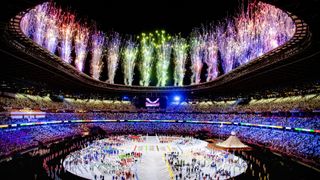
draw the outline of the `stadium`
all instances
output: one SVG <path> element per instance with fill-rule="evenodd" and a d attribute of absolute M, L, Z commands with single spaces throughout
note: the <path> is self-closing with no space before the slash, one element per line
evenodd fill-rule
<path fill-rule="evenodd" d="M 148 2 L 112 1 L 104 2 L 96 0 L 86 2 L 59 0 L 46 1 L 42 0 L 14 0 L 9 2 L 2 2 L 1 10 L 0 43 L 0 171 L 2 179 L 122 179 L 162 179 L 263 179 L 318 179 L 320 175 L 320 75 L 319 71 L 320 45 L 320 4 L 318 0 L 303 1 L 297 0 L 251 0 L 245 1 L 231 0 L 226 3 L 214 5 L 205 1 L 170 1 Z"/>

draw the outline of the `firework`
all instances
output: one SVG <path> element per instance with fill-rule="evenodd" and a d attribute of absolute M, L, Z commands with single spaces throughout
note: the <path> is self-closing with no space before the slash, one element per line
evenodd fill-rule
<path fill-rule="evenodd" d="M 157 84 L 157 86 L 165 86 L 168 79 L 168 70 L 170 62 L 171 51 L 171 49 L 172 51 L 170 39 L 171 41 L 171 36 L 167 34 L 166 34 L 164 30 L 160 31 L 156 31 L 154 45 L 155 45 L 156 55 L 156 61 L 157 59 L 156 66 Z"/>
<path fill-rule="evenodd" d="M 100 31 L 97 31 L 93 33 L 91 37 L 91 51 L 92 55 L 90 67 L 91 75 L 94 79 L 99 80 L 103 65 L 102 59 L 103 57 L 103 53 L 105 46 L 105 37 L 104 33 Z"/>
<path fill-rule="evenodd" d="M 75 20 L 75 16 L 72 14 L 68 12 L 63 17 L 63 19 L 60 28 L 59 27 L 60 33 L 59 31 L 60 35 L 61 42 L 60 40 L 61 45 L 60 50 L 60 56 L 62 60 L 69 64 L 70 64 L 72 60 L 71 56 L 72 48 L 72 42 L 75 30 L 75 25 L 76 27 Z"/>
<path fill-rule="evenodd" d="M 44 41 L 45 36 L 45 32 L 47 20 L 47 11 L 49 3 L 46 3 L 36 6 L 34 10 L 33 9 L 34 17 L 34 22 L 35 20 L 34 27 L 33 39 L 38 45 L 42 46 Z"/>
<path fill-rule="evenodd" d="M 130 39 L 127 41 L 126 42 L 125 46 L 122 50 L 122 55 L 123 59 L 122 61 L 122 65 L 124 76 L 124 84 L 127 85 L 132 85 L 134 73 L 135 63 L 137 57 L 138 51 L 138 46 Z"/>
<path fill-rule="evenodd" d="M 89 38 L 90 33 L 88 29 L 88 28 L 80 26 L 81 25 L 77 24 L 77 29 L 74 42 L 75 44 L 75 51 L 76 55 L 75 60 L 75 64 L 76 68 L 80 71 L 83 71 L 84 66 L 84 62 L 87 56 L 88 49 L 87 49 Z"/>
<path fill-rule="evenodd" d="M 225 30 L 223 27 L 219 27 L 219 29 L 217 29 L 217 35 L 218 47 L 221 54 L 222 63 L 222 67 L 224 71 L 224 73 L 228 73 L 229 72 L 233 69 L 234 65 L 234 59 L 235 61 L 234 54 L 237 51 L 239 51 L 238 48 L 242 48 L 236 45 L 235 36 L 235 30 L 232 22 L 230 21 L 229 21 Z M 223 26 L 225 25 L 220 25 Z"/>
<path fill-rule="evenodd" d="M 214 80 L 218 75 L 218 49 L 216 33 L 212 32 L 209 32 L 205 34 L 204 39 L 205 43 L 204 52 L 204 61 L 206 64 L 208 68 L 207 69 L 207 75 L 206 82 L 208 82 Z"/>
<path fill-rule="evenodd" d="M 191 67 L 190 67 L 192 71 L 191 82 L 191 84 L 199 84 L 201 80 L 201 77 L 200 77 L 203 65 L 203 48 L 204 42 L 203 38 L 199 32 L 198 31 L 194 31 L 191 36 L 190 41 L 190 53 Z"/>
<path fill-rule="evenodd" d="M 175 86 L 182 86 L 186 68 L 187 54 L 190 55 L 191 66 L 189 67 L 192 71 L 191 84 L 199 84 L 201 81 L 201 73 L 206 70 L 206 82 L 211 81 L 218 77 L 219 73 L 223 74 L 227 74 L 235 68 L 246 64 L 260 56 L 282 45 L 288 41 L 293 37 L 296 28 L 294 22 L 286 13 L 272 5 L 257 1 L 249 1 L 246 8 L 242 3 L 239 13 L 234 16 L 214 24 L 216 25 L 194 30 L 189 37 L 189 45 L 186 40 L 180 37 L 171 41 L 165 31 L 156 31 L 155 33 L 143 34 L 139 39 L 139 44 L 135 44 L 130 40 L 124 42 L 125 46 L 122 51 L 123 61 L 124 83 L 127 85 L 132 85 L 137 54 L 139 52 L 140 58 L 138 64 L 140 75 L 139 85 L 144 86 L 149 86 L 152 73 L 155 74 L 157 79 L 157 86 L 166 86 L 169 78 L 168 71 L 171 59 L 171 50 L 173 54 L 174 69 L 173 78 Z M 86 58 L 89 52 L 91 55 L 90 73 L 94 79 L 99 79 L 103 64 L 102 60 L 104 49 L 105 38 L 103 33 L 99 31 L 89 31 L 90 27 L 86 23 L 82 24 L 75 22 L 75 15 L 67 11 L 64 12 L 53 3 L 46 2 L 37 6 L 28 12 L 21 18 L 20 25 L 22 32 L 38 44 L 54 54 L 58 48 L 58 54 L 63 62 L 71 64 L 74 58 L 74 65 L 79 71 L 83 71 Z M 116 33 L 108 36 L 110 40 L 107 45 L 108 77 L 107 83 L 114 83 L 114 78 L 118 67 L 119 57 L 120 35 Z M 154 64 L 156 67 L 156 72 L 152 72 Z M 205 62 L 207 69 L 202 69 Z M 219 64 L 223 71 L 219 72 Z M 91 44 L 91 48 L 87 47 Z"/>
<path fill-rule="evenodd" d="M 120 37 L 118 33 L 114 33 L 109 39 L 109 41 L 107 45 L 107 60 L 108 74 L 108 78 L 107 82 L 111 84 L 114 84 L 114 79 L 116 71 L 118 66 L 119 59 L 119 55 L 120 41 L 121 43 Z"/>
<path fill-rule="evenodd" d="M 148 36 L 144 33 L 143 32 L 141 36 L 140 43 L 141 59 L 139 63 L 139 69 L 141 77 L 140 82 L 139 82 L 141 86 L 149 86 L 151 75 L 153 62 L 154 56 L 153 58 L 154 50 L 154 45 L 152 41 L 152 34 L 148 34 L 150 35 Z"/>
<path fill-rule="evenodd" d="M 183 85 L 183 81 L 185 74 L 185 67 L 187 56 L 187 47 L 188 47 L 187 43 L 185 39 L 180 37 L 175 37 L 173 41 L 173 45 L 174 63 L 174 86 L 181 86 Z"/>
<path fill-rule="evenodd" d="M 26 36 L 30 38 L 32 34 L 32 32 L 33 24 L 32 24 L 34 16 L 34 10 L 31 10 L 27 13 L 21 18 L 20 25 L 22 31 Z"/>
<path fill-rule="evenodd" d="M 58 9 L 54 7 L 52 5 L 48 7 L 47 12 L 47 19 L 45 32 L 44 47 L 52 53 L 54 54 L 56 50 L 58 42 L 59 32 L 59 24 L 58 19 L 61 15 L 61 9 Z"/>
<path fill-rule="evenodd" d="M 222 23 L 216 27 L 218 34 L 218 48 L 221 54 L 222 62 L 222 66 L 224 70 L 224 73 L 228 73 L 235 67 L 245 64 L 254 59 L 278 47 L 288 41 L 293 35 L 295 31 L 295 25 L 291 18 L 284 12 L 276 7 L 262 2 L 256 3 L 249 3 L 248 7 L 246 11 L 242 7 L 242 11 L 234 18 L 226 20 L 226 23 Z"/>

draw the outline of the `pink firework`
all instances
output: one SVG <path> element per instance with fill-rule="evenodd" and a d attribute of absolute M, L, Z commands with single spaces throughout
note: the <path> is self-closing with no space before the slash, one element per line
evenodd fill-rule
<path fill-rule="evenodd" d="M 84 63 L 86 59 L 88 51 L 87 47 L 88 45 L 89 37 L 90 33 L 88 29 L 89 28 L 83 27 L 79 24 L 77 24 L 76 27 L 76 33 L 74 42 L 75 44 L 75 51 L 76 55 L 75 60 L 75 64 L 76 68 L 80 71 L 83 71 L 84 67 Z"/>
<path fill-rule="evenodd" d="M 38 45 L 43 46 L 43 44 L 45 37 L 45 32 L 48 18 L 47 14 L 47 10 L 49 5 L 49 3 L 46 3 L 36 6 L 34 10 L 33 9 L 34 17 L 34 28 L 33 39 Z"/>
<path fill-rule="evenodd" d="M 190 56 L 191 64 L 192 75 L 191 78 L 191 84 L 199 84 L 201 80 L 201 73 L 203 65 L 203 56 L 204 40 L 200 33 L 198 31 L 194 31 L 191 37 L 190 43 L 190 52 L 191 58 Z"/>
<path fill-rule="evenodd" d="M 91 74 L 93 78 L 99 80 L 101 72 L 103 65 L 102 59 L 105 46 L 105 37 L 104 33 L 100 31 L 96 31 L 96 32 L 92 34 L 91 39 L 91 51 L 92 55 L 91 62 Z"/>
<path fill-rule="evenodd" d="M 204 37 L 205 43 L 204 61 L 208 67 L 207 70 L 207 75 L 206 82 L 212 81 L 214 79 L 218 76 L 218 47 L 216 33 L 212 32 L 211 33 L 207 33 Z"/>
<path fill-rule="evenodd" d="M 71 55 L 72 49 L 72 41 L 74 36 L 75 28 L 75 16 L 72 14 L 68 12 L 63 15 L 63 17 L 62 22 L 59 29 L 60 30 L 59 35 L 60 33 L 60 56 L 63 61 L 70 64 L 72 61 Z"/>
<path fill-rule="evenodd" d="M 45 34 L 44 47 L 52 53 L 54 54 L 56 50 L 58 42 L 59 32 L 59 19 L 61 15 L 62 10 L 54 7 L 53 5 L 52 5 L 48 7 L 47 12 L 47 18 Z"/>

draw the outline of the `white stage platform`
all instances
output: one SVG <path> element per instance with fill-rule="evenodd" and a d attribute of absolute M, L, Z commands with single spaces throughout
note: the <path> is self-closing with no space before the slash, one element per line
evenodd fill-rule
<path fill-rule="evenodd" d="M 212 150 L 207 148 L 207 142 L 192 138 L 156 136 L 135 136 L 134 138 L 126 136 L 117 136 L 97 141 L 83 149 L 72 153 L 66 157 L 63 164 L 66 170 L 78 176 L 88 179 L 102 179 L 106 180 L 124 177 L 126 179 L 149 180 L 163 180 L 176 179 L 176 175 L 182 172 L 183 177 L 195 179 L 190 172 L 186 177 L 187 172 L 183 168 L 177 172 L 168 162 L 168 155 L 172 152 L 179 154 L 179 159 L 191 163 L 193 158 L 206 165 L 201 165 L 201 171 L 205 174 L 209 174 L 213 177 L 219 177 L 219 179 L 227 179 L 224 176 L 219 174 L 222 169 L 230 172 L 230 177 L 236 176 L 242 173 L 247 169 L 247 165 L 245 161 L 227 152 Z M 211 167 L 211 164 L 215 164 L 215 167 Z"/>

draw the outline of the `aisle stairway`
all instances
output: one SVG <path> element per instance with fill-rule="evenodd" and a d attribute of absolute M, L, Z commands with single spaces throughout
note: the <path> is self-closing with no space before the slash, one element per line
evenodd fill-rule
<path fill-rule="evenodd" d="M 168 169 L 163 158 L 163 154 L 161 153 L 155 152 L 151 152 L 149 151 L 148 153 L 144 153 L 142 157 L 141 162 L 137 167 L 137 175 L 139 180 L 165 180 L 169 180 L 170 178 Z"/>

